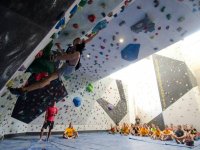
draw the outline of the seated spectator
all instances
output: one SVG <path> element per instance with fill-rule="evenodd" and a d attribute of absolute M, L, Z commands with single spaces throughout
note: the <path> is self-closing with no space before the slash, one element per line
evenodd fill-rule
<path fill-rule="evenodd" d="M 159 140 L 161 135 L 161 132 L 159 127 L 157 126 L 156 125 L 156 130 L 153 132 L 152 137 L 154 140 Z"/>
<path fill-rule="evenodd" d="M 115 127 L 116 131 L 116 132 L 120 133 L 120 125 L 117 123 Z"/>
<path fill-rule="evenodd" d="M 176 144 L 181 144 L 179 143 L 184 144 L 185 133 L 184 132 L 182 129 L 181 125 L 179 125 L 178 124 L 177 129 L 174 134 L 174 135 L 171 136 L 175 139 L 175 141 L 178 143 Z"/>
<path fill-rule="evenodd" d="M 148 136 L 149 133 L 148 128 L 146 124 L 143 124 L 139 131 L 140 136 Z"/>
<path fill-rule="evenodd" d="M 172 140 L 172 133 L 173 133 L 167 125 L 166 124 L 165 128 L 161 133 L 161 140 L 163 141 Z"/>
<path fill-rule="evenodd" d="M 169 129 L 170 130 L 174 133 L 175 129 L 175 127 L 171 122 Z"/>
<path fill-rule="evenodd" d="M 130 131 L 129 126 L 128 124 L 124 123 L 121 129 L 121 134 L 125 135 L 129 135 Z"/>
<path fill-rule="evenodd" d="M 191 124 L 190 129 L 190 135 L 191 133 L 194 137 L 194 140 L 196 140 L 200 139 L 200 132 L 197 131 L 197 129 L 195 129 Z"/>
<path fill-rule="evenodd" d="M 131 122 L 130 133 L 133 135 L 135 135 L 135 125 L 132 123 Z"/>
<path fill-rule="evenodd" d="M 69 139 L 73 138 L 77 138 L 78 136 L 78 132 L 73 128 L 72 123 L 70 123 L 68 128 L 66 128 L 63 134 L 63 138 Z"/>
<path fill-rule="evenodd" d="M 150 128 L 149 133 L 150 136 L 153 135 L 153 134 L 156 129 L 155 124 L 152 123 Z"/>
<path fill-rule="evenodd" d="M 186 132 L 186 134 L 183 141 L 187 146 L 194 146 L 194 135 L 190 134 L 190 132 Z"/>
<path fill-rule="evenodd" d="M 111 127 L 109 131 L 109 134 L 115 134 L 116 133 L 116 129 L 111 123 Z"/>
<path fill-rule="evenodd" d="M 188 128 L 188 125 L 184 124 L 186 125 L 182 125 L 182 127 L 185 133 L 186 132 L 190 132 L 190 128 Z"/>
<path fill-rule="evenodd" d="M 135 135 L 138 136 L 139 136 L 139 128 L 140 130 L 139 125 L 136 125 L 135 128 Z"/>
<path fill-rule="evenodd" d="M 135 119 L 135 124 L 138 125 L 139 125 L 141 120 L 140 119 L 137 115 Z"/>

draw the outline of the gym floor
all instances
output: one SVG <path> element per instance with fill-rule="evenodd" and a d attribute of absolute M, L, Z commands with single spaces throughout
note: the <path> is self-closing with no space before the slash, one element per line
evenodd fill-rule
<path fill-rule="evenodd" d="M 99 132 L 101 133 L 83 133 L 79 134 L 79 138 L 75 139 L 71 139 L 69 140 L 63 139 L 61 135 L 52 135 L 49 142 L 44 141 L 40 142 L 38 142 L 39 138 L 39 136 L 21 136 L 8 139 L 4 139 L 4 140 L 0 142 L 0 150 L 55 150 L 70 150 L 74 149 L 83 150 L 90 150 L 88 149 L 97 150 L 135 150 L 133 149 L 142 150 L 158 150 L 156 149 L 163 150 L 185 150 L 190 149 L 199 150 L 200 148 L 200 139 L 199 141 L 195 141 L 195 146 L 193 147 L 188 147 L 184 145 L 180 144 L 177 144 L 173 141 L 168 142 L 156 141 L 149 139 L 151 138 L 145 137 L 124 136 L 118 135 L 110 135 L 107 133 L 103 133 Z"/>

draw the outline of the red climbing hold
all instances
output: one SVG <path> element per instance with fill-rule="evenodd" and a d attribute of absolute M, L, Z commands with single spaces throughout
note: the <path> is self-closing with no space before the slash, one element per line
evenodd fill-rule
<path fill-rule="evenodd" d="M 90 22 L 94 22 L 96 20 L 96 16 L 92 14 L 90 15 L 88 15 L 88 19 Z"/>
<path fill-rule="evenodd" d="M 74 26 L 73 27 L 76 29 L 80 28 L 78 27 L 80 26 L 76 23 L 72 25 Z"/>
<path fill-rule="evenodd" d="M 90 36 L 91 38 L 92 34 L 86 34 L 85 36 L 89 38 Z"/>
<path fill-rule="evenodd" d="M 105 49 L 105 46 L 101 46 L 103 45 L 99 46 L 102 48 L 100 49 Z"/>

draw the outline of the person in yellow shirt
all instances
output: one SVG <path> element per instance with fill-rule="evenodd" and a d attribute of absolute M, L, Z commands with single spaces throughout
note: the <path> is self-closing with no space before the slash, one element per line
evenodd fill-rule
<path fill-rule="evenodd" d="M 124 123 L 121 129 L 121 134 L 125 135 L 129 135 L 130 131 L 129 126 L 128 124 Z"/>
<path fill-rule="evenodd" d="M 172 132 L 168 126 L 167 124 L 165 127 L 165 128 L 161 133 L 161 140 L 163 141 L 172 140 Z"/>
<path fill-rule="evenodd" d="M 77 138 L 78 137 L 78 133 L 73 127 L 71 122 L 70 121 L 69 127 L 66 128 L 63 134 L 63 138 L 69 139 L 73 138 Z"/>
<path fill-rule="evenodd" d="M 159 127 L 157 126 L 156 125 L 156 130 L 153 132 L 152 137 L 154 140 L 159 140 L 161 135 L 161 132 Z"/>
<path fill-rule="evenodd" d="M 139 132 L 140 136 L 148 136 L 149 132 L 148 128 L 146 124 L 143 124 L 140 129 Z"/>

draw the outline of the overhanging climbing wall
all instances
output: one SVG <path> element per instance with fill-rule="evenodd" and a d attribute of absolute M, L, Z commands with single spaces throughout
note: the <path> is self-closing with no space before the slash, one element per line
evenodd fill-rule
<path fill-rule="evenodd" d="M 61 13 L 66 11 L 70 7 L 74 0 L 61 0 L 57 1 L 51 0 L 42 0 L 44 1 L 38 0 L 34 1 L 18 0 L 17 1 L 13 0 L 1 0 L 0 5 L 0 17 L 1 15 L 0 24 L 0 49 L 1 53 L 0 60 L 0 90 L 7 81 L 15 72 L 41 41 L 47 34 L 55 24 L 60 18 L 58 18 Z"/>

